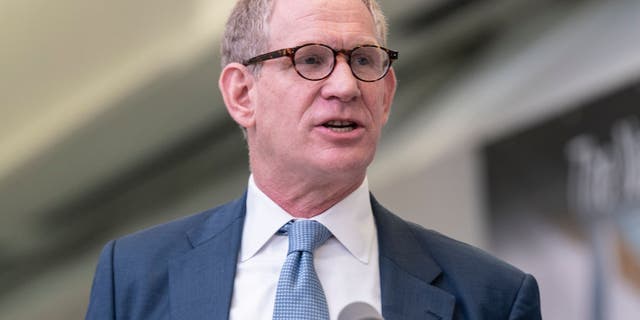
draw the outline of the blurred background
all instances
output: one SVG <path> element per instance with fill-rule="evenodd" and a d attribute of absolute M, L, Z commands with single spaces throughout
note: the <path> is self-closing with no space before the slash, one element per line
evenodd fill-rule
<path fill-rule="evenodd" d="M 640 317 L 640 0 L 386 0 L 381 2 L 390 22 L 390 47 L 401 52 L 395 67 L 399 85 L 390 121 L 369 174 L 371 189 L 382 203 L 403 217 L 485 249 L 535 275 L 540 283 L 544 319 L 632 319 Z M 209 208 L 241 195 L 248 179 L 247 152 L 240 131 L 227 115 L 217 89 L 220 35 L 233 0 L 82 1 L 78 0 L 0 0 L 0 289 L 0 319 L 72 319 L 83 318 L 98 254 L 106 241 L 140 229 Z"/>

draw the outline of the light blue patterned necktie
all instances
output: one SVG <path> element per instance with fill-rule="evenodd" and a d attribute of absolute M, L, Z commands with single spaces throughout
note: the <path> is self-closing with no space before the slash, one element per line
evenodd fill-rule
<path fill-rule="evenodd" d="M 320 282 L 315 271 L 313 260 L 313 251 L 322 244 L 331 236 L 331 232 L 319 222 L 311 220 L 298 220 L 287 224 L 282 228 L 288 233 L 289 243 L 289 248 L 286 260 L 282 268 L 277 288 L 273 316 L 273 320 L 328 320 L 329 316 L 327 302 Z"/>

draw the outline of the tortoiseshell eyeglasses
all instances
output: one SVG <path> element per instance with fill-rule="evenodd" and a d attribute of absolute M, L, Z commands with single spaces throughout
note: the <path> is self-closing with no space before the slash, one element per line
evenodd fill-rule
<path fill-rule="evenodd" d="M 305 79 L 313 81 L 318 81 L 329 77 L 335 67 L 338 54 L 342 54 L 346 57 L 352 73 L 354 77 L 362 81 L 369 82 L 377 81 L 383 78 L 388 72 L 393 61 L 398 59 L 398 52 L 376 45 L 366 45 L 358 46 L 350 50 L 337 50 L 332 48 L 327 45 L 315 43 L 309 43 L 297 47 L 281 49 L 256 56 L 243 62 L 245 66 L 262 62 L 267 60 L 274 59 L 286 56 L 290 58 L 295 69 L 298 74 Z"/>

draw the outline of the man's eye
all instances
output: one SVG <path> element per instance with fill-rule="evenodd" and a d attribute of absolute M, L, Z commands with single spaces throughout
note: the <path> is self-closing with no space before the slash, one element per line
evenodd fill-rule
<path fill-rule="evenodd" d="M 369 57 L 363 56 L 357 56 L 359 57 L 355 57 L 355 61 L 358 65 L 365 66 L 370 64 L 371 63 L 371 59 Z"/>
<path fill-rule="evenodd" d="M 306 56 L 299 60 L 299 63 L 310 65 L 317 65 L 322 64 L 322 60 L 320 57 L 316 56 Z"/>

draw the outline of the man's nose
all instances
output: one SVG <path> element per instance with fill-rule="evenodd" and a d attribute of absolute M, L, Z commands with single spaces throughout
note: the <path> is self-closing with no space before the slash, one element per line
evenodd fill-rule
<path fill-rule="evenodd" d="M 327 99 L 332 98 L 337 98 L 344 102 L 348 102 L 353 100 L 360 96 L 359 80 L 353 75 L 349 62 L 346 57 L 342 55 L 338 55 L 336 58 L 336 64 L 333 71 L 326 80 L 322 92 L 323 97 Z"/>

